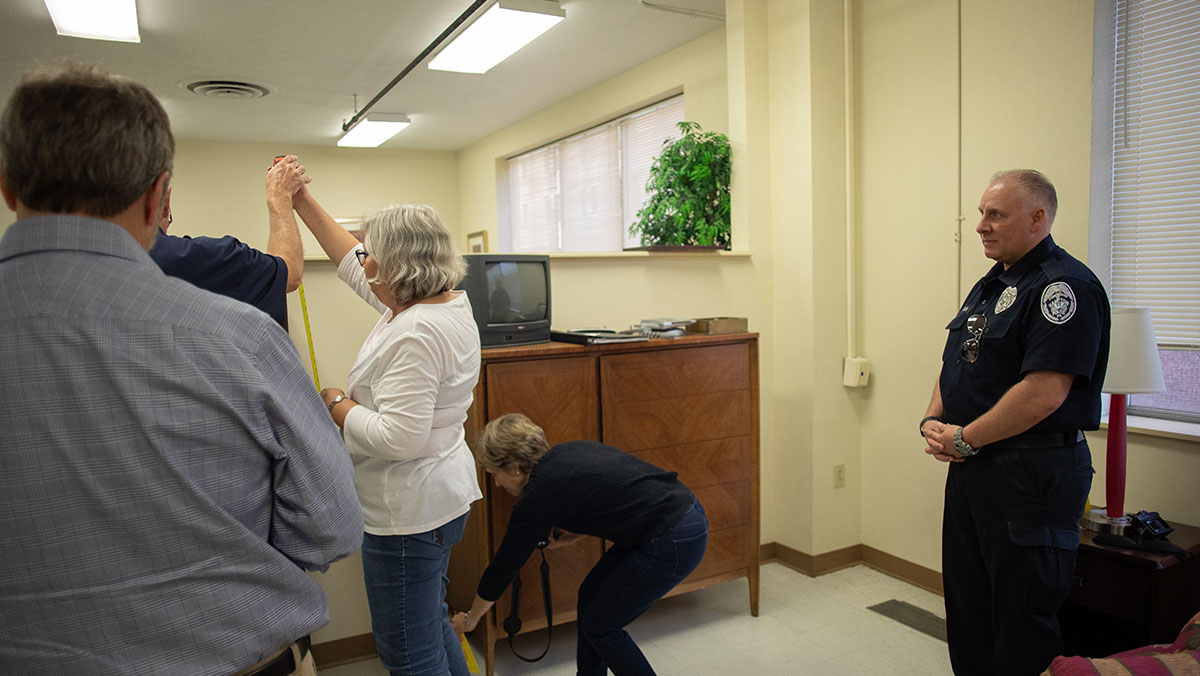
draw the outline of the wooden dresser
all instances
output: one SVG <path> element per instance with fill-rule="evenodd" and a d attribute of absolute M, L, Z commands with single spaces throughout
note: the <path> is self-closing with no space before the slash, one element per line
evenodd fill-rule
<path fill-rule="evenodd" d="M 674 470 L 705 506 L 711 529 L 707 552 L 698 567 L 671 595 L 743 577 L 749 578 L 750 614 L 758 615 L 759 485 L 759 403 L 757 333 L 715 335 L 695 335 L 644 342 L 585 346 L 560 343 L 483 350 L 480 380 L 465 427 L 472 447 L 487 421 L 509 412 L 522 412 L 544 428 L 550 445 L 572 440 L 595 440 L 620 448 L 664 469 Z M 478 475 L 486 497 L 473 508 L 462 543 L 452 550 L 448 600 L 455 611 L 469 608 L 480 575 L 502 539 L 515 498 L 495 486 L 481 468 Z M 545 552 L 551 571 L 555 627 L 574 620 L 577 586 L 603 552 L 604 543 L 593 537 Z M 524 632 L 546 628 L 538 572 L 541 559 L 535 552 L 522 570 L 521 614 Z M 486 647 L 487 674 L 492 674 L 495 645 L 504 635 L 500 626 L 510 609 L 510 591 L 506 592 L 478 628 Z"/>

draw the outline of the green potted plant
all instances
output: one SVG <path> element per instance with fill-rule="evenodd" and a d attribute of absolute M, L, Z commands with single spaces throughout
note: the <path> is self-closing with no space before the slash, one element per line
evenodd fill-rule
<path fill-rule="evenodd" d="M 677 124 L 683 135 L 678 140 L 664 142 L 663 152 L 653 161 L 646 187 L 649 197 L 630 227 L 631 233 L 640 234 L 643 249 L 695 247 L 729 250 L 731 229 L 730 212 L 731 145 L 724 134 L 703 131 L 698 123 L 684 121 Z"/>

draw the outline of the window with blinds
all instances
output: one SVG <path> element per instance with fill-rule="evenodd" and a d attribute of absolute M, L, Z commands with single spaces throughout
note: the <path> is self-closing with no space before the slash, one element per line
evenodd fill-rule
<path fill-rule="evenodd" d="M 1200 327 L 1200 162 L 1200 3 L 1169 0 L 1117 0 L 1115 10 L 1114 78 L 1110 282 L 1111 302 L 1116 307 L 1151 307 L 1169 391 L 1162 395 L 1137 395 L 1129 405 L 1200 415 Z"/>
<path fill-rule="evenodd" d="M 628 231 L 646 198 L 645 187 L 651 165 L 667 139 L 679 138 L 677 123 L 684 120 L 683 98 L 679 96 L 653 105 L 599 126 L 509 159 L 507 163 L 508 209 L 507 233 L 501 230 L 501 240 L 509 243 L 513 252 L 609 252 L 641 244 Z"/>

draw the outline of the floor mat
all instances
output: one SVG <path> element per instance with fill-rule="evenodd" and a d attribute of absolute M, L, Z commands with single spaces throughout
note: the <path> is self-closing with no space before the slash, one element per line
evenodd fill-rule
<path fill-rule="evenodd" d="M 946 621 L 931 612 L 905 602 L 893 599 L 869 607 L 869 609 L 882 615 L 939 640 L 946 641 Z"/>

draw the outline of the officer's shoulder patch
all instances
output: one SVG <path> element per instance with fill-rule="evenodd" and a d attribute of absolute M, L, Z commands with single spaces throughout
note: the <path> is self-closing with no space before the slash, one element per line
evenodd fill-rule
<path fill-rule="evenodd" d="M 1048 284 L 1042 292 L 1040 305 L 1043 316 L 1052 323 L 1061 325 L 1070 320 L 1076 312 L 1077 302 L 1074 292 L 1068 283 L 1061 281 Z"/>

